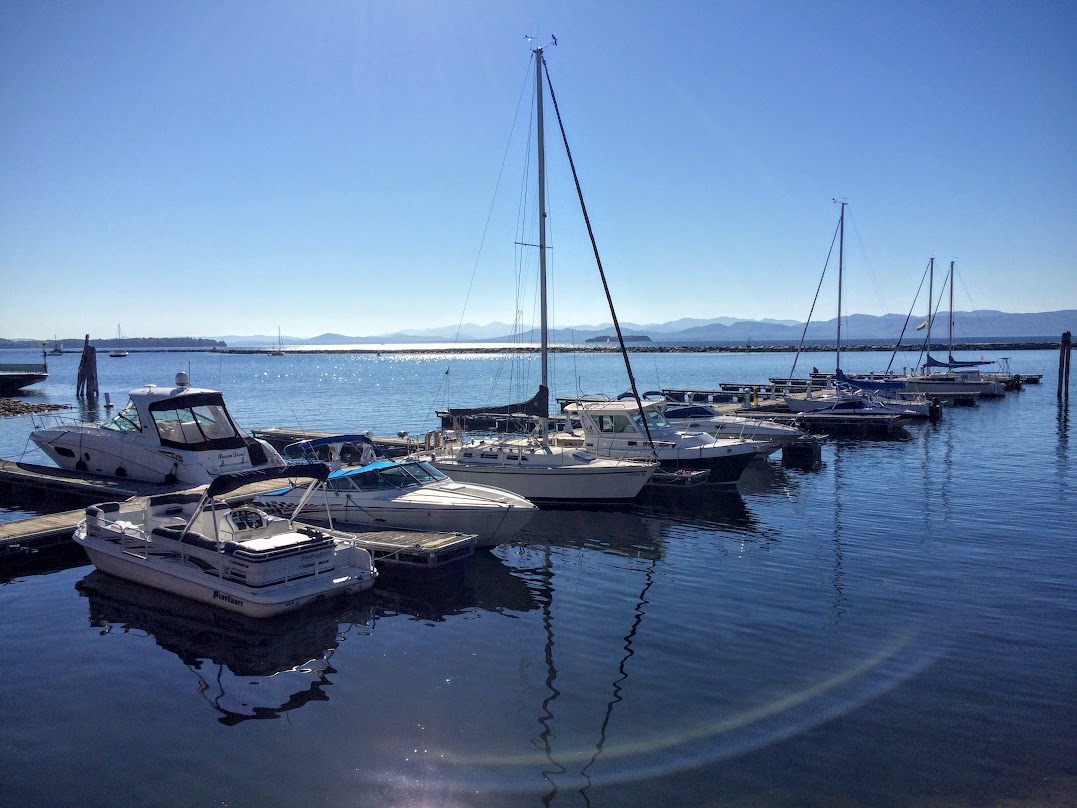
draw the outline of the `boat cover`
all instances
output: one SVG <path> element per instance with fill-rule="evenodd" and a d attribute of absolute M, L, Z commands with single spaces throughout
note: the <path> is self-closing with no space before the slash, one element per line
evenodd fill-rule
<path fill-rule="evenodd" d="M 330 471 L 329 467 L 323 463 L 292 464 L 290 465 L 249 471 L 240 473 L 216 476 L 207 487 L 206 496 L 214 497 L 229 493 L 250 484 L 269 480 L 302 477 L 324 481 L 328 478 Z"/>
<path fill-rule="evenodd" d="M 901 381 L 888 381 L 865 379 L 852 379 L 846 376 L 842 370 L 838 368 L 835 373 L 835 378 L 838 382 L 857 389 L 871 392 L 882 391 L 904 391 L 905 387 L 905 382 Z"/>
<path fill-rule="evenodd" d="M 928 367 L 935 367 L 951 369 L 965 367 L 973 367 L 982 365 L 993 364 L 990 362 L 981 360 L 979 361 L 954 361 L 951 354 L 949 361 L 945 362 L 935 359 L 929 356 L 924 364 Z"/>
<path fill-rule="evenodd" d="M 515 404 L 469 408 L 450 408 L 444 413 L 451 418 L 465 418 L 470 416 L 491 415 L 545 417 L 549 417 L 549 392 L 547 387 L 540 385 L 537 393 L 527 401 Z"/>

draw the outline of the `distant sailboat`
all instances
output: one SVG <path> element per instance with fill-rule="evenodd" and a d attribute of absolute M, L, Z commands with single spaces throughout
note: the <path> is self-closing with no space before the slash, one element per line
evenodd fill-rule
<path fill-rule="evenodd" d="M 121 348 L 117 348 L 109 351 L 108 356 L 115 358 L 122 358 L 128 356 L 128 351 Z M 121 329 L 119 323 L 117 326 L 117 342 L 122 341 L 123 338 Z"/>
<path fill-rule="evenodd" d="M 280 329 L 278 326 L 278 340 L 277 347 L 269 351 L 267 355 L 274 356 L 283 356 L 285 353 L 283 349 L 283 342 Z"/>

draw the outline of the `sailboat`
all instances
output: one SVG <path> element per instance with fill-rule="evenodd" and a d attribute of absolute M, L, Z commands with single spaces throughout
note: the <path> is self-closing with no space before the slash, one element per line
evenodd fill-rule
<path fill-rule="evenodd" d="M 278 326 L 278 340 L 277 347 L 269 351 L 267 355 L 274 356 L 283 356 L 285 353 L 283 349 L 283 342 L 280 328 Z"/>
<path fill-rule="evenodd" d="M 636 497 L 659 466 L 653 459 L 633 460 L 601 458 L 595 453 L 580 447 L 554 445 L 549 438 L 548 333 L 546 279 L 546 184 L 543 112 L 543 47 L 534 49 L 537 141 L 540 315 L 541 325 L 541 381 L 537 393 L 524 403 L 502 407 L 448 410 L 448 416 L 461 418 L 479 413 L 503 412 L 514 415 L 521 414 L 538 420 L 538 428 L 529 436 L 466 441 L 446 440 L 438 432 L 433 444 L 418 454 L 455 481 L 482 484 L 507 490 L 531 500 L 546 501 L 589 501 L 628 500 Z"/>
<path fill-rule="evenodd" d="M 954 261 L 951 261 L 948 275 L 949 299 L 948 357 L 946 363 L 931 357 L 931 326 L 934 313 L 929 310 L 927 319 L 926 358 L 921 374 L 902 377 L 906 390 L 925 394 L 999 397 L 1005 394 L 1005 385 L 1001 382 L 981 377 L 976 367 L 990 363 L 983 361 L 956 361 L 953 357 L 953 319 Z M 929 308 L 933 300 L 933 277 L 934 257 L 930 262 L 929 291 Z M 935 369 L 940 369 L 941 373 L 934 373 Z"/>
<path fill-rule="evenodd" d="M 122 358 L 128 356 L 128 351 L 121 348 L 117 348 L 109 351 L 108 356 L 115 358 Z M 118 323 L 117 328 L 117 341 L 123 341 L 122 332 Z"/>
<path fill-rule="evenodd" d="M 893 415 L 911 417 L 919 414 L 900 403 L 883 403 L 864 391 L 850 388 L 841 368 L 841 324 L 842 320 L 841 303 L 842 295 L 845 209 L 847 202 L 841 201 L 839 224 L 838 292 L 837 315 L 835 385 L 814 393 L 810 388 L 803 394 L 785 394 L 784 399 L 787 407 L 793 412 L 831 413 L 843 416 L 882 415 Z"/>

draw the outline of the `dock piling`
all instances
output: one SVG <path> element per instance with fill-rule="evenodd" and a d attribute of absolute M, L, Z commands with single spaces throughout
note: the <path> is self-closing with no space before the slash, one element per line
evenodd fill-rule
<path fill-rule="evenodd" d="M 85 334 L 83 351 L 78 370 L 76 393 L 77 398 L 97 399 L 99 393 L 96 360 L 96 348 L 90 344 L 89 334 Z"/>
<path fill-rule="evenodd" d="M 1069 396 L 1070 368 L 1070 361 L 1072 350 L 1072 341 L 1071 332 L 1067 331 L 1062 334 L 1061 339 L 1057 393 L 1057 398 L 1061 400 L 1063 396 L 1068 403 Z"/>

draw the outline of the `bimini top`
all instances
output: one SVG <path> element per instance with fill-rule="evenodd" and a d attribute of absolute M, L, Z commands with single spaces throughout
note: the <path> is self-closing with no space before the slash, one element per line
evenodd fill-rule
<path fill-rule="evenodd" d="M 208 485 L 205 496 L 209 498 L 223 495 L 253 483 L 278 479 L 301 477 L 323 481 L 329 478 L 330 472 L 329 467 L 322 463 L 309 463 L 259 469 L 233 474 L 220 475 L 214 478 Z"/>

